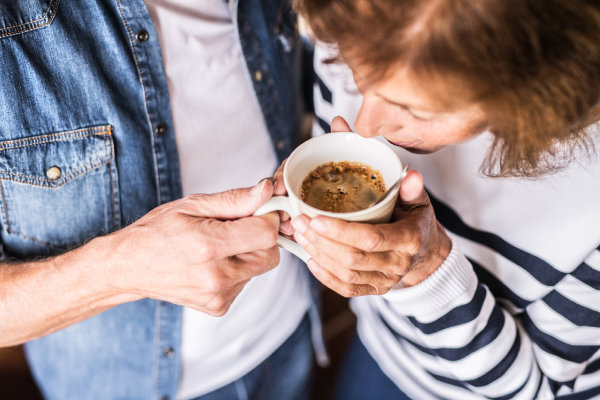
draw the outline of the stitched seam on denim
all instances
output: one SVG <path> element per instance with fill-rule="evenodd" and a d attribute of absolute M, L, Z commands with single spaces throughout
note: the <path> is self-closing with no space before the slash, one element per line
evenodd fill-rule
<path fill-rule="evenodd" d="M 276 124 L 281 132 L 285 132 L 285 127 L 282 122 L 283 120 L 283 113 L 279 106 L 280 104 L 284 104 L 279 100 L 277 90 L 275 89 L 269 74 L 269 69 L 261 56 L 261 48 L 260 43 L 256 40 L 248 23 L 246 20 L 242 20 L 243 29 L 245 34 L 250 40 L 253 46 L 256 55 L 255 58 L 257 62 L 264 71 L 265 75 L 265 83 L 270 96 L 274 99 L 274 107 L 263 107 L 263 100 L 257 92 L 256 95 L 261 106 L 261 111 L 268 110 L 275 109 L 275 114 L 279 114 L 280 118 L 276 118 Z M 268 128 L 267 114 L 264 117 Z"/>
<path fill-rule="evenodd" d="M 112 168 L 112 162 L 109 162 L 109 166 L 108 164 L 109 169 L 111 188 L 111 198 L 112 202 L 113 218 L 113 227 L 112 231 L 115 231 L 117 228 L 116 216 L 115 197 L 114 181 L 113 177 Z"/>
<path fill-rule="evenodd" d="M 102 127 L 88 128 L 71 131 L 65 132 L 46 135 L 42 135 L 28 138 L 21 139 L 4 142 L 0 142 L 0 151 L 5 149 L 1 148 L 6 145 L 28 141 L 32 141 L 59 136 L 71 135 L 72 134 L 91 131 L 91 132 L 88 136 L 93 134 L 99 136 L 107 134 L 110 135 L 112 130 L 110 126 L 100 126 Z M 92 133 L 99 130 L 104 130 L 99 133 Z M 79 136 L 75 136 L 74 138 L 81 137 Z M 8 149 L 13 147 L 7 147 Z"/>
<path fill-rule="evenodd" d="M 155 371 L 155 383 L 156 381 L 155 391 L 157 395 L 160 395 L 159 388 L 160 369 L 161 353 L 160 354 L 161 348 L 160 336 L 161 332 L 161 310 L 162 312 L 161 304 L 162 304 L 160 300 L 158 300 L 157 303 L 156 318 L 157 328 L 157 336 L 156 340 L 158 345 L 157 348 L 157 359 Z"/>
<path fill-rule="evenodd" d="M 145 110 L 150 126 L 151 131 L 152 145 L 155 160 L 156 170 L 156 180 L 157 186 L 158 204 L 160 205 L 162 202 L 162 198 L 160 184 L 160 179 L 158 169 L 158 161 L 156 155 L 153 126 L 152 120 L 149 114 L 148 105 L 148 99 L 146 89 L 135 46 L 130 28 L 128 23 L 123 13 L 120 2 L 119 0 L 116 0 L 116 2 L 128 33 L 136 65 L 136 68 L 140 77 L 143 92 L 144 96 L 144 102 Z"/>
<path fill-rule="evenodd" d="M 17 25 L 15 25 L 3 28 L 0 28 L 0 31 L 14 28 L 18 28 L 18 27 L 34 23 L 45 19 L 52 6 L 52 3 L 55 1 L 59 1 L 57 0 L 51 0 L 47 10 L 45 14 L 40 18 L 36 20 L 31 21 Z"/>
<path fill-rule="evenodd" d="M 112 231 L 116 231 L 117 227 L 117 220 L 115 200 L 115 182 L 112 169 L 114 160 L 115 160 L 114 153 L 114 147 L 112 141 L 110 141 L 111 159 L 112 160 L 109 164 L 109 170 L 111 186 L 111 195 L 113 214 L 113 227 Z M 112 135 L 112 126 L 110 129 Z"/>
<path fill-rule="evenodd" d="M 4 151 L 5 150 L 11 150 L 39 145 L 43 144 L 59 142 L 60 141 L 70 141 L 74 139 L 80 139 L 91 136 L 103 136 L 101 135 L 87 134 L 89 135 L 80 135 L 68 138 L 64 138 L 34 143 L 24 145 L 5 148 L 4 149 L 0 148 L 0 152 Z"/>
<path fill-rule="evenodd" d="M 4 206 L 7 224 L 8 232 L 38 243 L 47 246 L 51 246 L 57 248 L 66 248 L 70 246 L 66 245 L 60 245 L 49 242 L 42 241 L 33 237 L 26 235 L 19 231 L 15 231 L 11 229 L 10 225 L 10 221 L 8 218 L 7 208 L 4 196 L 4 193 L 2 184 L 0 181 L 0 189 L 2 193 L 2 198 Z M 58 186 L 58 187 L 62 186 L 89 171 L 90 170 L 86 170 L 67 181 Z M 110 162 L 111 161 L 106 161 L 91 168 L 94 169 Z M 0 180 L 15 181 L 13 182 L 23 183 L 23 182 L 11 179 L 0 178 Z M 45 188 L 49 187 L 30 183 L 26 183 L 31 185 Z"/>
<path fill-rule="evenodd" d="M 0 35 L 0 38 L 7 36 L 16 34 L 36 29 L 41 28 L 51 23 L 56 12 L 59 2 L 59 0 L 56 0 L 55 3 L 54 9 L 52 10 L 52 14 L 48 17 L 48 21 L 42 25 L 38 25 L 23 29 L 13 32 L 8 32 L 4 34 Z M 4 28 L 0 29 L 1 30 L 13 29 L 20 26 L 30 24 L 39 21 L 38 19 L 37 21 L 33 21 L 31 22 L 18 25 Z M 42 19 L 46 19 L 47 14 L 42 18 Z"/>
<path fill-rule="evenodd" d="M 38 239 L 29 236 L 17 231 L 11 231 L 11 234 L 15 234 L 22 237 L 46 246 L 50 246 L 56 248 L 65 248 L 70 247 L 67 245 L 60 245 L 49 242 L 42 241 Z"/>
<path fill-rule="evenodd" d="M 5 213 L 5 217 L 7 222 L 7 230 L 10 234 L 11 230 L 10 221 L 9 222 L 8 216 L 7 207 L 2 183 L 0 181 L 0 190 L 2 197 L 3 204 Z"/>
<path fill-rule="evenodd" d="M 110 159 L 96 165 L 93 164 L 105 157 L 101 157 L 96 159 L 75 171 L 65 177 L 66 180 L 62 183 L 58 185 L 53 187 L 53 186 L 34 183 L 29 182 L 25 182 L 21 180 L 6 178 L 0 176 L 0 180 L 3 180 L 16 182 L 46 188 L 51 188 L 55 189 L 61 187 L 82 175 L 105 164 L 110 162 Z M 21 175 L 4 172 L 0 172 L 0 174 L 8 174 L 20 176 L 26 178 L 37 181 L 48 181 L 50 180 L 37 178 L 25 175 Z M 86 169 L 74 176 L 72 175 L 82 170 L 82 169 Z"/>
<path fill-rule="evenodd" d="M 61 179 L 65 179 L 71 175 L 76 173 L 85 168 L 92 167 L 94 163 L 105 158 L 108 153 L 107 148 L 107 141 L 105 137 L 103 137 L 104 147 L 105 147 L 104 151 L 104 155 L 93 160 L 81 167 L 75 170 L 68 174 Z M 5 174 L 27 178 L 39 181 L 48 182 L 57 182 L 57 180 L 34 177 L 32 176 L 14 173 L 2 171 L 0 171 L 0 175 Z M 69 139 L 60 139 L 56 141 L 71 140 Z M 68 182 L 65 182 L 56 187 L 59 187 L 63 185 Z M 112 158 L 112 150 L 110 153 Z M 41 144 L 48 142 L 38 143 Z M 87 135 L 83 137 L 91 136 Z"/>

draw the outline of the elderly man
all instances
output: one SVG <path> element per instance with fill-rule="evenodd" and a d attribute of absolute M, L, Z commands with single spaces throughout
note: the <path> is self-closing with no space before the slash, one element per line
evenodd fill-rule
<path fill-rule="evenodd" d="M 309 310 L 314 317 L 307 272 L 290 254 L 280 256 L 275 244 L 279 222 L 276 216 L 248 217 L 273 194 L 273 183 L 266 179 L 297 144 L 304 107 L 302 92 L 304 42 L 298 38 L 295 18 L 287 0 L 99 0 L 93 1 L 25 0 L 0 4 L 0 215 L 2 260 L 0 266 L 0 346 L 25 343 L 30 366 L 46 399 L 305 399 L 312 362 Z M 255 187 L 218 193 L 231 187 Z"/>

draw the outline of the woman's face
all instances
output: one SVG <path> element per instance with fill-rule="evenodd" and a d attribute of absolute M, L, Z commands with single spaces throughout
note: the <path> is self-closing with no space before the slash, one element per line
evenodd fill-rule
<path fill-rule="evenodd" d="M 447 146 L 465 142 L 484 132 L 487 128 L 487 118 L 477 105 L 465 106 L 450 110 L 440 105 L 435 101 L 423 90 L 419 88 L 415 80 L 410 78 L 405 70 L 401 70 L 383 81 L 367 87 L 361 80 L 359 75 L 355 72 L 354 77 L 358 88 L 363 96 L 363 102 L 355 124 L 356 131 L 363 137 L 383 136 L 391 143 L 416 154 L 427 154 L 435 152 Z"/>

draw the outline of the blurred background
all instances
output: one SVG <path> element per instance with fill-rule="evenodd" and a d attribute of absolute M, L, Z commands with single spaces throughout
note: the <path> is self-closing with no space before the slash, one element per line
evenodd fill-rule
<path fill-rule="evenodd" d="M 320 368 L 315 365 L 315 373 L 313 381 L 312 400 L 327 400 L 332 399 L 335 379 L 347 347 L 354 333 L 356 320 L 354 314 L 348 309 L 348 300 L 325 288 L 323 288 L 323 301 L 324 335 L 327 347 L 332 363 L 328 368 Z M 0 400 L 43 400 L 28 369 L 22 346 L 13 347 L 0 349 Z"/>

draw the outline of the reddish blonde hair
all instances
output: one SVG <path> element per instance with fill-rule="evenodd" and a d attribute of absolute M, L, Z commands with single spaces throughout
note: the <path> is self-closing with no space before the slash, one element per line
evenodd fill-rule
<path fill-rule="evenodd" d="M 374 83 L 401 67 L 405 67 L 439 98 L 479 104 L 486 115 L 495 139 L 482 169 L 485 174 L 496 177 L 535 177 L 559 170 L 573 160 L 578 149 L 590 150 L 591 139 L 584 128 L 596 119 L 591 113 L 600 101 L 600 0 L 296 0 L 295 6 L 319 39 L 338 46 L 340 57 L 351 66 L 367 72 L 367 79 Z"/>

